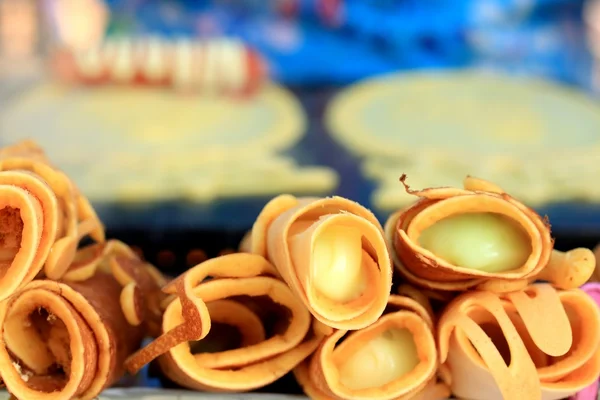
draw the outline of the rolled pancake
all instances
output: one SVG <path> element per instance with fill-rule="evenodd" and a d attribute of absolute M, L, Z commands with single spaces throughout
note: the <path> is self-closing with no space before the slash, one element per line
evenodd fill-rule
<path fill-rule="evenodd" d="M 384 239 L 382 227 L 371 212 L 357 203 L 337 196 L 325 198 L 296 198 L 290 195 L 281 195 L 270 201 L 261 212 L 253 226 L 251 234 L 242 242 L 241 249 L 248 252 L 262 255 L 271 261 L 281 276 L 317 320 L 328 326 L 338 329 L 351 330 L 364 328 L 375 322 L 382 314 L 386 306 L 391 286 L 392 270 L 390 256 Z"/>
<path fill-rule="evenodd" d="M 41 270 L 55 242 L 59 218 L 58 203 L 55 195 L 47 184 L 36 175 L 26 171 L 2 171 L 0 175 L 0 300 L 5 299 L 20 287 L 34 279 Z"/>
<path fill-rule="evenodd" d="M 222 392 L 238 392 L 256 389 L 271 383 L 290 371 L 316 349 L 323 336 L 330 331 L 313 320 L 303 305 L 293 294 L 285 283 L 276 278 L 276 270 L 266 259 L 256 254 L 235 253 L 208 260 L 191 269 L 165 286 L 165 293 L 178 295 L 166 305 L 162 326 L 163 334 L 127 360 L 126 367 L 132 374 L 157 357 L 162 371 L 167 377 L 186 388 Z M 216 335 L 211 331 L 217 327 L 229 326 L 240 339 L 224 348 L 222 341 L 228 340 L 227 335 Z M 265 315 L 269 305 L 285 311 L 271 322 Z M 216 340 L 218 349 L 210 351 L 211 343 Z"/>
<path fill-rule="evenodd" d="M 565 254 L 554 250 L 548 222 L 531 209 L 516 200 L 492 183 L 468 176 L 464 182 L 464 189 L 446 187 L 412 190 L 405 184 L 405 175 L 401 179 L 407 192 L 419 198 L 414 204 L 393 214 L 387 221 L 385 229 L 387 240 L 394 245 L 392 254 L 396 268 L 410 282 L 423 288 L 448 291 L 459 291 L 475 287 L 496 292 L 505 292 L 522 289 L 534 279 L 548 280 L 561 289 L 575 288 L 584 283 L 592 274 L 594 266 L 594 256 L 589 249 L 576 249 Z"/>
<path fill-rule="evenodd" d="M 587 387 L 580 391 L 570 398 L 572 400 L 597 400 L 598 396 L 599 383 L 597 379 L 596 381 L 591 384 Z M 595 282 L 591 283 L 587 283 L 580 288 L 589 295 L 596 303 L 600 308 L 600 284 Z"/>
<path fill-rule="evenodd" d="M 464 293 L 447 306 L 440 319 L 438 327 L 438 346 L 442 368 L 448 371 L 447 379 L 453 394 L 459 398 L 494 400 L 499 399 L 538 399 L 551 400 L 564 399 L 595 382 L 600 374 L 600 314 L 594 301 L 584 292 L 578 289 L 559 291 L 546 284 L 534 284 L 523 290 L 502 295 L 478 291 Z"/>
<path fill-rule="evenodd" d="M 123 363 L 126 357 L 138 349 L 144 332 L 140 327 L 131 326 L 126 320 L 119 302 L 121 286 L 109 273 L 97 272 L 92 278 L 81 282 L 60 282 L 45 280 L 38 280 L 31 282 L 17 292 L 8 300 L 0 304 L 0 328 L 3 339 L 0 343 L 0 367 L 5 385 L 12 395 L 21 399 L 93 399 L 104 389 L 120 379 L 124 372 Z"/>
<path fill-rule="evenodd" d="M 88 235 L 97 242 L 103 242 L 105 238 L 103 226 L 93 208 L 89 202 L 66 175 L 51 165 L 41 148 L 31 141 L 25 141 L 0 149 L 0 171 L 27 171 L 35 175 L 45 183 L 55 195 L 58 211 L 56 226 L 50 226 L 55 232 L 55 238 L 52 244 L 51 250 L 44 261 L 44 274 L 51 279 L 60 279 L 73 260 L 81 239 Z"/>
<path fill-rule="evenodd" d="M 64 280 L 79 282 L 88 280 L 98 272 L 111 273 L 123 288 L 120 295 L 120 303 L 125 317 L 129 324 L 136 326 L 142 325 L 146 334 L 153 337 L 160 335 L 160 326 L 162 319 L 162 311 L 161 304 L 167 296 L 161 290 L 168 280 L 152 265 L 144 261 L 128 246 L 122 242 L 115 240 L 110 240 L 106 242 L 90 245 L 79 250 L 76 255 L 74 261 L 64 275 Z"/>
<path fill-rule="evenodd" d="M 385 314 L 371 326 L 350 333 L 344 330 L 337 331 L 323 341 L 314 355 L 294 369 L 294 374 L 308 396 L 316 400 L 359 399 L 424 399 L 431 400 L 448 398 L 450 393 L 445 385 L 436 383 L 436 374 L 438 363 L 433 327 L 432 317 L 424 306 L 409 297 L 393 295 L 389 298 L 388 307 Z M 339 341 L 345 337 L 344 341 L 338 345 Z"/>

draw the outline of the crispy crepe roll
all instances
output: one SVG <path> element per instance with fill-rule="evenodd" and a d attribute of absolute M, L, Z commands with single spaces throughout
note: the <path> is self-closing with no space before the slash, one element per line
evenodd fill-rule
<path fill-rule="evenodd" d="M 593 271 L 593 254 L 588 249 L 577 249 L 567 254 L 554 251 L 549 225 L 537 213 L 511 197 L 495 185 L 479 179 L 467 177 L 463 189 L 445 187 L 425 189 L 418 191 L 412 190 L 405 184 L 407 192 L 420 198 L 413 205 L 392 215 L 386 223 L 386 237 L 393 246 L 393 256 L 396 267 L 405 278 L 414 284 L 428 289 L 459 291 L 478 286 L 482 289 L 497 292 L 505 292 L 522 289 L 531 281 L 537 279 L 549 280 L 557 287 L 565 289 L 577 287 L 586 281 Z M 404 185 L 405 175 L 400 179 Z"/>
<path fill-rule="evenodd" d="M 246 391 L 262 387 L 273 382 L 290 371 L 315 350 L 324 335 L 331 332 L 312 318 L 301 302 L 295 297 L 285 283 L 276 278 L 276 270 L 267 260 L 256 254 L 236 253 L 219 257 L 203 262 L 169 283 L 164 289 L 166 293 L 178 295 L 168 305 L 164 313 L 162 328 L 164 333 L 129 359 L 126 364 L 129 371 L 133 373 L 157 357 L 163 373 L 174 382 L 191 389 L 230 392 Z"/>
<path fill-rule="evenodd" d="M 0 149 L 0 171 L 28 171 L 43 181 L 54 195 L 56 204 L 41 203 L 42 208 L 49 213 L 57 213 L 56 221 L 47 229 L 51 229 L 54 237 L 51 249 L 44 261 L 44 274 L 51 279 L 60 279 L 73 260 L 80 240 L 85 236 L 90 235 L 96 242 L 103 242 L 105 238 L 102 224 L 88 200 L 80 194 L 76 187 L 65 174 L 52 166 L 40 147 L 31 141 L 26 141 Z"/>
<path fill-rule="evenodd" d="M 334 328 L 349 330 L 364 328 L 375 322 L 381 315 L 386 306 L 391 286 L 392 270 L 390 257 L 380 224 L 372 213 L 357 203 L 340 197 L 318 198 L 298 198 L 288 195 L 282 195 L 271 200 L 262 211 L 253 226 L 251 234 L 246 237 L 241 246 L 241 250 L 266 256 L 275 266 L 278 272 L 313 315 L 324 324 Z"/>
<path fill-rule="evenodd" d="M 566 398 L 595 382 L 600 374 L 600 314 L 594 301 L 584 292 L 578 289 L 558 291 L 548 284 L 534 284 L 523 290 L 500 295 L 489 292 L 476 291 L 464 293 L 449 304 L 440 319 L 438 327 L 438 346 L 443 370 L 447 370 L 447 379 L 453 393 L 458 398 L 489 400 L 500 399 L 556 400 Z"/>
<path fill-rule="evenodd" d="M 143 325 L 145 333 L 153 337 L 160 335 L 160 327 L 162 319 L 162 311 L 161 304 L 168 296 L 160 290 L 166 283 L 165 277 L 152 265 L 143 261 L 132 249 L 122 242 L 115 240 L 110 240 L 104 243 L 94 244 L 83 248 L 78 251 L 73 262 L 64 276 L 65 281 L 84 281 L 95 275 L 99 271 L 112 274 L 115 279 L 120 283 L 123 288 L 120 295 L 120 301 L 125 317 L 130 324 L 135 326 Z"/>
<path fill-rule="evenodd" d="M 0 304 L 0 326 L 2 338 L 0 342 L 0 368 L 4 382 L 9 392 L 19 399 L 61 400 L 66 399 L 93 399 L 105 388 L 117 381 L 124 373 L 123 363 L 126 357 L 138 349 L 143 335 L 143 329 L 128 323 L 121 309 L 120 300 L 121 285 L 109 274 L 98 271 L 93 277 L 81 282 L 60 282 L 45 280 L 37 280 L 29 283 L 6 301 Z"/>
<path fill-rule="evenodd" d="M 56 239 L 56 234 L 59 221 L 59 214 L 56 196 L 45 182 L 36 175 L 26 171 L 5 171 L 0 173 L 0 300 L 5 299 L 20 287 L 35 278 L 42 268 Z"/>
<path fill-rule="evenodd" d="M 445 399 L 450 395 L 447 386 L 436 383 L 436 373 L 438 361 L 433 329 L 432 317 L 421 303 L 408 297 L 391 295 L 385 314 L 369 327 L 349 333 L 344 330 L 337 331 L 323 341 L 314 355 L 294 369 L 294 374 L 308 396 L 315 400 L 358 399 Z"/>

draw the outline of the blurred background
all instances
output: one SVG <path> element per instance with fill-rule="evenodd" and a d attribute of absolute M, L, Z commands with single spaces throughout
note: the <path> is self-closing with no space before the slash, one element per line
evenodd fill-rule
<path fill-rule="evenodd" d="M 147 258 L 175 273 L 186 267 L 186 253 L 199 248 L 212 255 L 235 246 L 267 200 L 279 193 L 322 196 L 337 194 L 369 206 L 382 219 L 411 200 L 398 180 L 404 172 L 413 188 L 460 184 L 467 173 L 494 181 L 516 197 L 550 217 L 558 248 L 595 245 L 600 238 L 600 1 L 592 0 L 0 0 L 0 146 L 32 138 L 41 144 L 54 162 L 68 173 L 95 205 L 110 234 L 147 250 Z"/>

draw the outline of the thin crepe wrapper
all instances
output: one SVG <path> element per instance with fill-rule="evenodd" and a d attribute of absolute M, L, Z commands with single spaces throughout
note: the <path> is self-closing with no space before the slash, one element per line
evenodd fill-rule
<path fill-rule="evenodd" d="M 411 297 L 390 295 L 386 313 L 377 321 L 369 327 L 351 332 L 341 344 L 336 345 L 349 331 L 339 330 L 323 340 L 315 354 L 294 369 L 295 376 L 304 391 L 311 399 L 320 400 L 363 399 L 428 400 L 447 399 L 450 394 L 446 385 L 437 382 L 436 375 L 438 364 L 438 358 L 433 330 L 433 317 L 426 297 L 407 287 L 400 289 Z M 409 329 L 413 334 L 419 358 L 419 364 L 409 373 L 381 387 L 354 390 L 343 385 L 339 378 L 338 365 L 364 343 L 369 341 L 375 336 L 392 327 Z"/>
<path fill-rule="evenodd" d="M 108 241 L 87 246 L 78 251 L 73 262 L 62 279 L 73 282 L 86 281 L 95 275 L 98 271 L 111 274 L 122 287 L 119 298 L 122 309 L 126 319 L 131 325 L 142 326 L 145 333 L 153 338 L 160 335 L 162 316 L 161 303 L 168 297 L 160 290 L 167 282 L 166 278 L 152 265 L 144 261 L 128 246 L 122 242 L 115 240 Z"/>
<path fill-rule="evenodd" d="M 579 289 L 558 291 L 547 284 L 534 284 L 524 290 L 500 295 L 489 292 L 469 292 L 462 295 L 449 304 L 440 319 L 438 327 L 438 347 L 440 354 L 441 368 L 454 395 L 460 398 L 493 400 L 498 399 L 536 399 L 553 400 L 566 398 L 596 381 L 600 372 L 600 316 L 597 306 L 589 296 Z M 493 333 L 482 330 L 481 324 L 493 327 Z M 503 360 L 503 354 L 511 359 L 509 365 Z"/>
<path fill-rule="evenodd" d="M 82 195 L 74 184 L 67 176 L 52 165 L 40 147 L 32 141 L 25 141 L 0 149 L 0 171 L 28 171 L 44 181 L 55 195 L 55 202 L 51 203 L 47 202 L 41 204 L 42 209 L 49 214 L 57 214 L 57 223 L 48 227 L 53 231 L 54 241 L 44 263 L 44 274 L 51 279 L 60 279 L 73 260 L 81 239 L 88 235 L 97 242 L 103 242 L 105 238 L 104 228 L 97 215 L 87 198 Z"/>
<path fill-rule="evenodd" d="M 493 184 L 477 178 L 466 177 L 463 189 L 444 187 L 412 191 L 404 182 L 405 176 L 400 179 L 409 193 L 420 198 L 414 204 L 391 215 L 385 225 L 386 237 L 393 247 L 392 255 L 396 268 L 410 282 L 423 288 L 450 291 L 461 291 L 478 286 L 482 289 L 501 292 L 521 289 L 540 273 L 548 263 L 553 249 L 553 240 L 550 235 L 550 226 L 537 213 L 505 193 L 502 189 Z M 524 265 L 512 271 L 496 273 L 474 270 L 456 266 L 438 257 L 418 244 L 419 235 L 423 230 L 444 218 L 470 212 L 491 212 L 501 214 L 515 221 L 531 238 L 531 253 Z"/>
<path fill-rule="evenodd" d="M 56 197 L 47 184 L 36 175 L 26 171 L 5 171 L 0 173 L 0 267 L 4 273 L 0 278 L 0 300 L 5 299 L 21 287 L 35 278 L 41 271 L 55 241 L 59 217 Z"/>
<path fill-rule="evenodd" d="M 598 396 L 599 383 L 597 379 L 596 381 L 570 398 L 573 400 L 596 400 Z M 591 283 L 587 283 L 580 288 L 585 292 L 594 300 L 596 304 L 600 307 L 600 284 L 595 282 Z"/>
<path fill-rule="evenodd" d="M 325 198 L 296 198 L 290 195 L 281 195 L 270 201 L 263 209 L 254 224 L 251 232 L 242 241 L 239 250 L 262 255 L 271 261 L 281 276 L 317 320 L 330 327 L 351 330 L 364 328 L 375 322 L 382 314 L 386 306 L 392 283 L 392 269 L 390 256 L 383 234 L 382 228 L 375 216 L 368 210 L 357 203 L 337 196 Z M 313 241 L 320 231 L 329 224 L 339 224 L 359 227 L 363 235 L 363 268 L 365 268 L 368 282 L 364 293 L 358 298 L 344 304 L 332 300 L 319 293 L 311 283 L 311 262 Z M 293 227 L 296 222 L 311 224 L 307 229 L 298 233 L 293 232 Z"/>
<path fill-rule="evenodd" d="M 123 314 L 119 300 L 121 285 L 109 274 L 98 272 L 92 277 L 82 282 L 61 282 L 46 280 L 34 280 L 0 305 L 0 325 L 3 339 L 0 343 L 0 368 L 4 382 L 9 392 L 16 398 L 25 399 L 59 400 L 68 399 L 93 399 L 104 389 L 116 382 L 124 373 L 123 364 L 127 356 L 139 348 L 143 335 L 143 329 L 130 325 Z M 56 331 L 51 331 L 46 338 L 33 339 L 36 327 L 21 320 L 13 320 L 12 317 L 21 313 L 28 315 L 44 307 L 49 313 L 48 321 L 55 317 L 64 323 L 69 333 L 68 339 Z M 45 341 L 63 363 L 67 361 L 65 387 L 60 387 L 61 379 L 56 376 L 43 376 L 43 372 L 52 360 L 46 359 Z M 35 372 L 36 364 L 39 369 L 37 378 Z"/>
<path fill-rule="evenodd" d="M 327 330 L 311 318 L 309 313 L 283 282 L 276 278 L 276 270 L 266 259 L 256 254 L 235 253 L 208 260 L 187 271 L 164 287 L 165 293 L 178 295 L 167 306 L 164 313 L 162 326 L 163 334 L 130 358 L 125 365 L 132 374 L 157 357 L 162 371 L 169 379 L 186 388 L 219 392 L 242 392 L 266 386 L 286 374 L 315 350 Z M 258 311 L 240 301 L 234 300 L 235 296 L 267 296 L 275 303 L 290 310 L 289 324 L 284 331 L 266 338 Z M 188 342 L 204 340 L 211 328 L 211 321 L 236 327 L 242 336 L 242 347 L 221 352 L 192 354 Z"/>

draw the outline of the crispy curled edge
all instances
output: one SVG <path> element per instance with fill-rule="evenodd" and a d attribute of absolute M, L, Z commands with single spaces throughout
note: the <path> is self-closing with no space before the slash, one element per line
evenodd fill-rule
<path fill-rule="evenodd" d="M 541 399 L 544 392 L 544 398 L 562 398 L 570 396 L 561 379 L 568 378 L 579 380 L 582 385 L 588 380 L 595 380 L 600 369 L 600 315 L 593 301 L 579 289 L 557 291 L 548 284 L 534 284 L 521 291 L 503 294 L 496 294 L 488 292 L 468 292 L 458 297 L 445 308 L 438 325 L 438 345 L 442 367 L 446 372 L 447 382 L 458 395 L 472 397 L 476 391 L 488 393 L 487 398 L 516 398 Z M 492 316 L 506 339 L 511 361 L 508 366 L 494 343 L 472 316 L 481 315 L 482 311 Z M 584 310 L 585 319 L 593 326 L 584 334 L 582 329 L 577 328 L 585 347 L 580 342 L 573 348 L 573 328 L 564 306 L 567 302 L 577 310 Z M 548 356 L 555 357 L 555 362 L 547 367 L 537 368 L 528 350 L 532 345 Z M 507 310 L 520 316 L 521 322 L 512 320 Z M 519 330 L 528 332 L 524 337 Z M 596 348 L 589 354 L 589 347 Z M 551 396 L 557 392 L 559 397 Z M 461 369 L 459 364 L 467 367 Z M 597 372 L 590 374 L 590 370 Z"/>
<path fill-rule="evenodd" d="M 59 226 L 62 233 L 53 244 L 44 265 L 44 273 L 50 279 L 57 280 L 61 278 L 73 260 L 77 251 L 78 245 L 82 238 L 89 235 L 97 242 L 101 243 L 105 241 L 105 234 L 104 227 L 88 199 L 80 193 L 75 184 L 61 171 L 52 165 L 42 149 L 35 141 L 27 140 L 0 149 L 0 171 L 8 171 L 23 170 L 33 173 L 43 180 L 55 193 L 62 216 Z"/>
<path fill-rule="evenodd" d="M 259 254 L 234 253 L 214 258 L 197 265 L 171 282 L 163 289 L 165 293 L 178 295 L 168 303 L 163 322 L 163 334 L 128 359 L 125 364 L 128 371 L 134 374 L 157 357 L 164 372 L 172 379 L 184 386 L 195 389 L 228 392 L 247 391 L 267 385 L 285 374 L 312 353 L 325 335 L 331 333 L 330 329 L 315 321 L 310 322 L 312 318 L 283 282 L 276 278 L 277 273 L 274 267 Z M 259 281 L 264 281 L 261 285 L 267 289 L 257 295 L 277 296 L 276 292 L 288 294 L 281 298 L 289 303 L 292 319 L 285 333 L 252 346 L 256 351 L 248 352 L 243 348 L 222 352 L 218 360 L 208 354 L 201 354 L 191 359 L 187 342 L 202 340 L 209 333 L 211 326 L 211 316 L 209 310 L 211 303 L 215 306 L 227 306 L 226 298 L 232 295 L 242 295 Z M 212 370 L 211 365 L 231 361 L 239 363 L 235 371 Z M 235 293 L 231 290 L 237 280 L 244 280 L 237 283 Z M 204 282 L 208 275 L 214 279 Z M 179 321 L 179 325 L 172 326 Z"/>
<path fill-rule="evenodd" d="M 407 192 L 421 198 L 414 204 L 393 214 L 385 224 L 385 235 L 389 243 L 396 243 L 405 242 L 407 246 L 409 242 L 405 233 L 403 241 L 397 242 L 399 233 L 398 226 L 401 216 L 414 209 L 413 214 L 436 202 L 456 195 L 485 194 L 508 202 L 531 220 L 541 235 L 541 251 L 535 267 L 527 273 L 520 276 L 515 273 L 492 274 L 469 271 L 464 273 L 453 269 L 442 263 L 431 260 L 424 255 L 419 255 L 419 262 L 431 269 L 430 273 L 441 274 L 454 274 L 452 279 L 445 281 L 441 279 L 435 281 L 416 274 L 409 268 L 407 263 L 415 263 L 415 259 L 407 258 L 405 249 L 405 257 L 400 257 L 397 250 L 392 251 L 392 256 L 395 266 L 408 281 L 420 287 L 448 291 L 460 291 L 472 288 L 500 293 L 521 290 L 536 280 L 545 280 L 553 284 L 556 288 L 565 289 L 575 288 L 586 282 L 593 273 L 594 269 L 595 257 L 589 249 L 579 248 L 564 252 L 554 250 L 548 221 L 539 217 L 535 212 L 512 198 L 497 186 L 487 181 L 469 176 L 465 180 L 464 185 L 465 189 L 447 188 L 433 188 L 421 190 L 412 190 L 405 182 L 406 176 L 402 175 L 401 180 Z M 461 273 L 465 279 L 455 280 Z M 411 253 L 417 249 L 410 248 Z"/>

